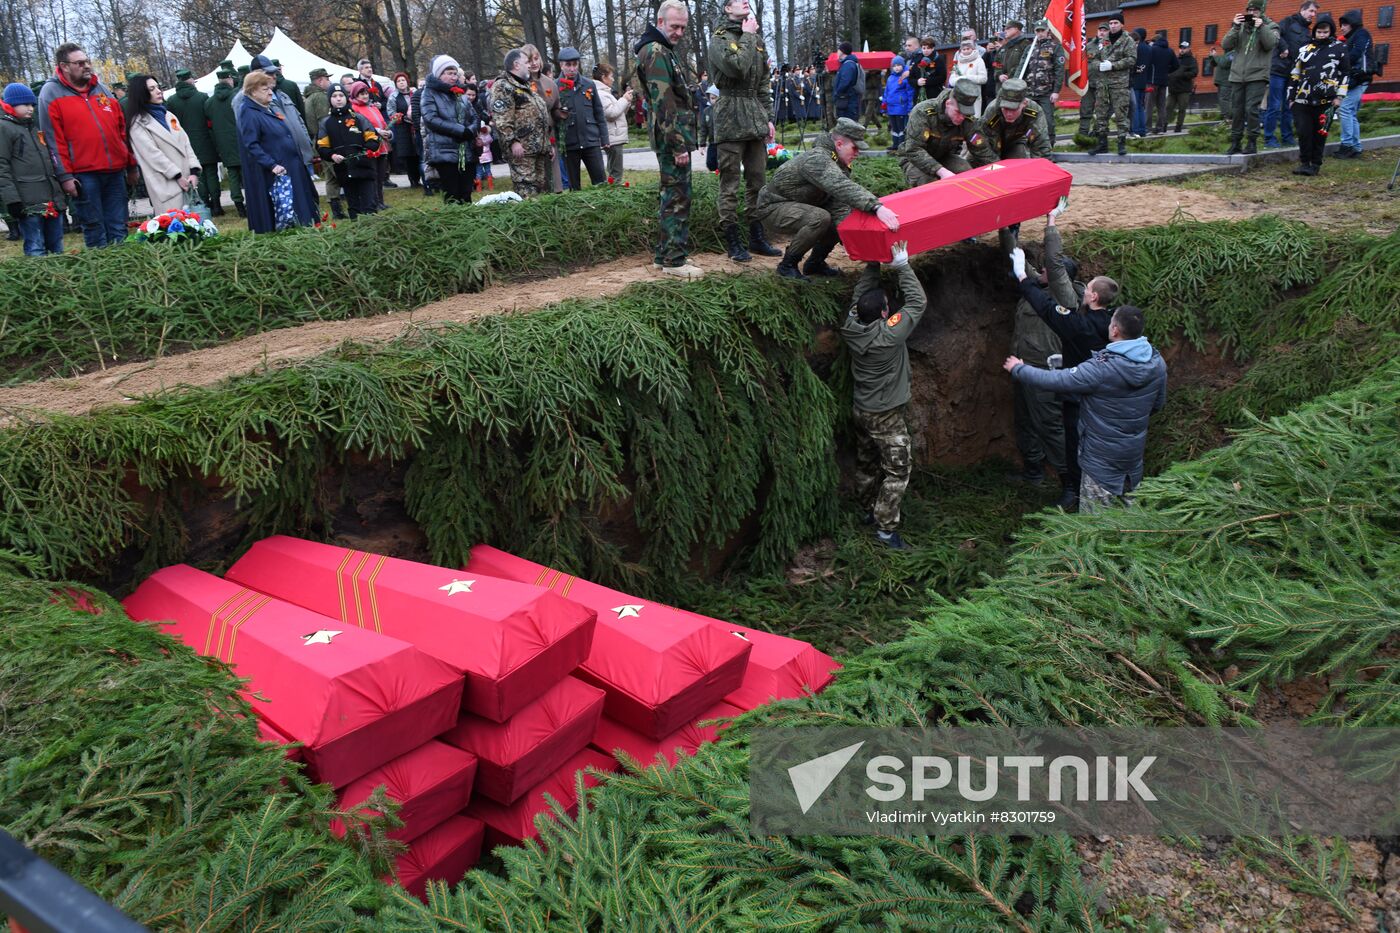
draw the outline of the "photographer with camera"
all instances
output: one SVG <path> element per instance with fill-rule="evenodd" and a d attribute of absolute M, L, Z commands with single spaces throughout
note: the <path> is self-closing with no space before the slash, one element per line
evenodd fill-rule
<path fill-rule="evenodd" d="M 1232 26 L 1222 42 L 1222 49 L 1236 53 L 1230 72 L 1231 93 L 1233 109 L 1230 146 L 1227 155 L 1256 153 L 1260 126 L 1260 108 L 1268 89 L 1273 50 L 1279 41 L 1278 25 L 1263 14 L 1268 0 L 1247 0 L 1244 12 L 1235 15 Z M 1248 143 L 1242 147 L 1241 142 L 1247 130 Z"/>

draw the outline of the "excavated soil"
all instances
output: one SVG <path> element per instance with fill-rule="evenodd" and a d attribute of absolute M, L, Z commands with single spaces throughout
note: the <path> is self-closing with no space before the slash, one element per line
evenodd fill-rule
<path fill-rule="evenodd" d="M 412 327 L 438 322 L 458 322 L 489 314 L 527 311 L 568 298 L 600 298 L 614 295 L 633 283 L 659 278 L 646 256 L 615 260 L 555 278 L 500 284 L 477 293 L 461 294 L 415 309 L 369 318 L 315 323 L 267 332 L 208 349 L 113 367 L 73 378 L 52 379 L 0 389 L 0 409 L 35 409 L 81 415 L 100 405 L 123 405 L 148 395 L 183 386 L 202 386 L 326 352 L 344 342 L 376 342 L 392 339 Z M 1127 228 L 1168 222 L 1178 210 L 1199 220 L 1240 219 L 1259 213 L 1258 206 L 1238 204 L 1211 193 L 1160 185 L 1141 185 L 1126 189 L 1077 188 L 1070 210 L 1060 219 L 1063 230 L 1105 227 Z M 990 374 L 978 364 L 957 359 L 955 344 L 945 340 L 952 322 L 966 321 L 980 302 L 1002 300 L 970 291 L 961 296 L 958 308 L 932 302 L 921 349 L 935 360 L 938 380 L 944 382 L 971 368 L 982 378 Z M 774 266 L 776 261 L 759 257 L 745 267 L 729 262 L 723 255 L 703 254 L 692 258 L 708 273 L 725 273 Z M 958 437 L 939 428 L 931 446 L 942 447 Z M 1026 229 L 1027 240 L 1038 240 L 1039 231 Z M 960 463 L 980 459 L 971 451 Z M 1012 295 L 1008 278 L 1002 290 Z"/>

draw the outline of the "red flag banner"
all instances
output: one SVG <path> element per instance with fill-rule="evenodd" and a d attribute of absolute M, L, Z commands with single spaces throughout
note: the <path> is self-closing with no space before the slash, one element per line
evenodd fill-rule
<path fill-rule="evenodd" d="M 1085 0 L 1048 0 L 1045 17 L 1049 22 L 1051 31 L 1066 50 L 1066 83 L 1081 97 L 1087 92 L 1088 78 L 1086 43 Z"/>

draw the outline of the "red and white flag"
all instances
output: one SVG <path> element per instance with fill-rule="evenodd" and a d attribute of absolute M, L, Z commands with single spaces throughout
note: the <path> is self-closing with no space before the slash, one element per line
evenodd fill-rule
<path fill-rule="evenodd" d="M 1066 83 L 1081 97 L 1087 92 L 1088 79 L 1085 24 L 1085 0 L 1049 0 L 1044 17 L 1049 21 L 1051 31 L 1066 50 Z"/>

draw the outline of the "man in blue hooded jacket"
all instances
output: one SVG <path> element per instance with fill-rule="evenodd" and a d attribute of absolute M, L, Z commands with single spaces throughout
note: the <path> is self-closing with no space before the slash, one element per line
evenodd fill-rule
<path fill-rule="evenodd" d="M 1141 481 L 1149 417 L 1165 405 L 1167 368 L 1161 356 L 1143 336 L 1144 322 L 1142 310 L 1126 305 L 1116 309 L 1109 326 L 1109 344 L 1086 361 L 1068 370 L 1037 369 L 1010 355 L 1003 365 L 1015 380 L 1036 388 L 1080 397 L 1079 446 L 1078 454 L 1081 473 L 1079 511 L 1089 513 L 1114 504 L 1131 505 L 1131 493 Z"/>

